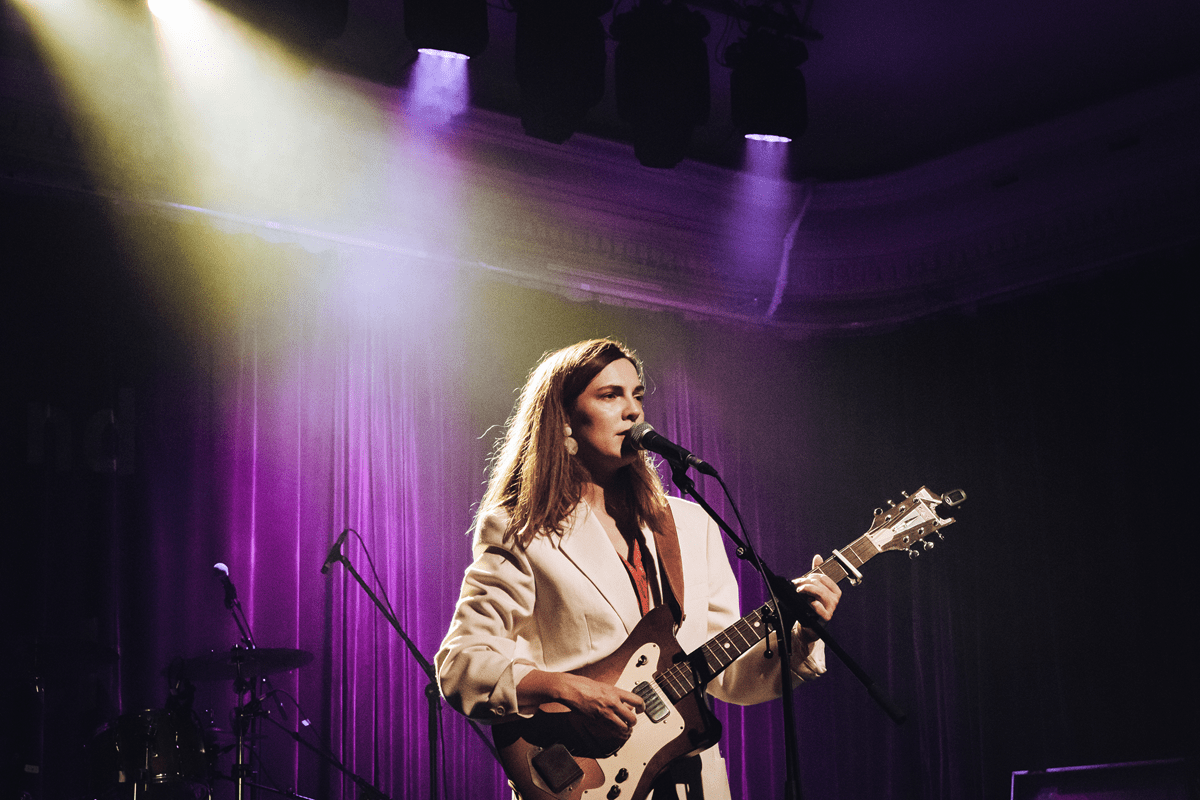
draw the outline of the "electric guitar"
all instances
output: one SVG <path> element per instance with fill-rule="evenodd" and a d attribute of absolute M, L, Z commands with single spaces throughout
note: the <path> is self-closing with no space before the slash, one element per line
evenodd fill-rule
<path fill-rule="evenodd" d="M 676 759 L 693 755 L 718 743 L 722 726 L 709 709 L 702 692 L 705 685 L 776 627 L 772 605 L 764 604 L 691 653 L 685 655 L 673 635 L 673 619 L 666 607 L 657 607 L 646 614 L 617 651 L 575 673 L 638 693 L 645 703 L 644 717 L 633 726 L 628 739 L 598 732 L 589 719 L 559 703 L 543 704 L 533 716 L 493 725 L 493 737 L 511 787 L 525 800 L 644 800 L 657 777 Z M 938 496 L 923 487 L 899 503 L 875 511 L 872 528 L 844 549 L 836 551 L 810 574 L 821 572 L 836 582 L 846 579 L 854 586 L 863 579 L 859 568 L 878 553 L 889 550 L 908 550 L 915 557 L 918 545 L 931 549 L 933 542 L 925 538 L 956 521 L 936 515 L 937 506 L 957 507 L 967 496 L 960 489 Z"/>

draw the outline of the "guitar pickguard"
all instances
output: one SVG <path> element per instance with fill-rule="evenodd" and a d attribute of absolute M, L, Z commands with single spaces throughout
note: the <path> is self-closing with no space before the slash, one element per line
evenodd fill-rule
<path fill-rule="evenodd" d="M 596 759 L 604 778 L 604 785 L 583 791 L 581 797 L 590 800 L 608 797 L 613 786 L 633 788 L 637 786 L 651 758 L 685 731 L 685 721 L 654 683 L 653 676 L 657 668 L 660 649 L 657 644 L 647 643 L 639 647 L 629 659 L 624 670 L 615 685 L 643 696 L 649 708 L 653 701 L 665 706 L 666 713 L 656 721 L 648 714 L 639 715 L 637 723 L 633 726 L 630 737 L 617 752 L 607 757 Z"/>
<path fill-rule="evenodd" d="M 770 602 L 751 612 L 692 652 L 685 654 L 674 636 L 674 621 L 666 606 L 651 608 L 614 653 L 571 672 L 637 693 L 646 705 L 626 740 L 596 729 L 585 716 L 557 702 L 544 704 L 530 717 L 521 717 L 494 725 L 492 731 L 502 765 L 516 793 L 526 800 L 645 800 L 656 778 L 678 760 L 698 753 L 718 743 L 722 726 L 706 704 L 704 686 L 764 637 L 776 615 Z M 931 545 L 928 536 L 953 523 L 955 519 L 941 517 L 933 510 L 938 506 L 957 507 L 967 496 L 960 490 L 938 496 L 923 487 L 900 502 L 876 511 L 872 529 L 813 569 L 838 583 L 850 576 L 861 580 L 860 566 L 881 552 Z M 553 793 L 533 762 L 536 757 L 553 783 L 574 782 Z M 538 755 L 557 746 L 545 756 Z"/>

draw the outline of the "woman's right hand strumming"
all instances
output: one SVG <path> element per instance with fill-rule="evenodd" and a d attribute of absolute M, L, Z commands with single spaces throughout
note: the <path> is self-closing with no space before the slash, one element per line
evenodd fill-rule
<path fill-rule="evenodd" d="M 636 722 L 638 713 L 644 711 L 644 702 L 638 695 L 615 686 L 570 673 L 559 673 L 533 670 L 518 685 L 518 696 L 523 707 L 551 702 L 558 702 L 586 716 L 611 734 L 627 738 Z"/>

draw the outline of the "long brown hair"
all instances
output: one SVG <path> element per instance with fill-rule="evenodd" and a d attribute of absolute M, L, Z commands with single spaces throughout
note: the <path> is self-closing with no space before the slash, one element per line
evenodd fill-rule
<path fill-rule="evenodd" d="M 585 467 L 564 448 L 564 429 L 576 401 L 595 376 L 615 360 L 628 359 L 642 376 L 642 365 L 633 351 L 613 339 L 593 339 L 545 355 L 528 378 L 494 456 L 488 486 L 479 508 L 477 526 L 486 515 L 503 508 L 510 518 L 505 536 L 526 545 L 536 536 L 562 533 L 567 519 L 580 501 L 583 487 L 590 477 Z M 657 528 L 662 514 L 668 513 L 665 494 L 658 472 L 645 454 L 618 472 L 618 488 L 625 496 L 615 499 L 632 513 L 636 524 Z"/>

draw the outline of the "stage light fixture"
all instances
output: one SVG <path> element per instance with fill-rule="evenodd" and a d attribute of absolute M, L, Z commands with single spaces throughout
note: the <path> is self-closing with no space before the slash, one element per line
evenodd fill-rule
<path fill-rule="evenodd" d="M 423 53 L 470 58 L 479 55 L 486 49 L 489 38 L 486 0 L 404 0 L 404 23 L 406 35 L 413 47 Z"/>
<path fill-rule="evenodd" d="M 599 17 L 612 9 L 612 0 L 511 0 L 517 14 L 515 56 L 517 78 L 520 90 L 522 125 L 527 135 L 557 144 L 565 142 L 581 125 L 588 111 L 603 99 L 606 61 L 606 36 Z"/>
<path fill-rule="evenodd" d="M 681 2 L 664 2 L 660 0 L 643 0 L 637 7 L 615 18 L 610 31 L 617 44 L 615 55 L 615 84 L 618 115 L 632 127 L 635 153 L 640 163 L 649 167 L 670 168 L 680 163 L 693 128 L 707 121 L 710 108 L 710 89 L 707 51 L 704 40 L 710 29 L 707 19 L 699 12 L 690 10 Z"/>
<path fill-rule="evenodd" d="M 770 141 L 790 141 L 802 135 L 807 126 L 807 99 L 805 79 L 799 68 L 808 58 L 807 46 L 797 38 L 756 26 L 744 38 L 730 45 L 724 55 L 725 64 L 730 67 L 731 109 L 733 123 L 748 138 Z"/>

